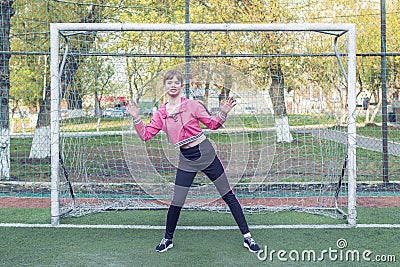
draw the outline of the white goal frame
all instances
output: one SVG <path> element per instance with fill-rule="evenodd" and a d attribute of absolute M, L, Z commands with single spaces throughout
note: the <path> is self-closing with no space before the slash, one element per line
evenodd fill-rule
<path fill-rule="evenodd" d="M 59 157 L 60 149 L 60 124 L 59 119 L 60 87 L 59 58 L 60 54 L 59 47 L 59 42 L 60 32 L 65 31 L 158 31 L 162 32 L 173 31 L 217 31 L 221 32 L 238 31 L 297 31 L 301 32 L 310 31 L 326 32 L 335 31 L 339 31 L 346 32 L 348 36 L 347 67 L 348 97 L 348 150 L 347 154 L 348 188 L 348 208 L 347 223 L 351 226 L 356 226 L 357 222 L 356 203 L 356 29 L 355 24 L 255 24 L 148 24 L 112 23 L 52 23 L 50 26 L 50 39 L 51 43 L 50 52 L 51 97 L 51 131 L 50 135 L 51 143 L 51 226 L 58 226 L 60 223 L 60 161 Z"/>

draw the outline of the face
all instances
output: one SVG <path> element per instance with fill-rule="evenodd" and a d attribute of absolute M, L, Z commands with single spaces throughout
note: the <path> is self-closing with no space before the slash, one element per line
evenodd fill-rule
<path fill-rule="evenodd" d="M 175 76 L 173 78 L 165 81 L 164 87 L 166 92 L 169 96 L 174 97 L 179 96 L 183 85 L 181 81 Z"/>

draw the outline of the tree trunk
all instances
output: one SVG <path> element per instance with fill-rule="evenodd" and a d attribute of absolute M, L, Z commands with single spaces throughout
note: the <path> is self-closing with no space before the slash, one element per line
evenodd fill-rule
<path fill-rule="evenodd" d="M 50 157 L 50 85 L 47 85 L 45 91 L 45 96 L 43 100 L 41 100 L 38 117 L 37 124 L 34 135 L 30 152 L 30 158 L 43 158 Z M 81 60 L 79 53 L 86 53 L 91 49 L 96 37 L 96 31 L 89 34 L 83 34 L 81 39 L 80 46 L 71 48 L 70 52 L 74 54 L 67 57 L 60 81 L 61 97 L 65 96 L 68 86 L 72 84 L 73 78 L 79 67 Z M 88 15 L 80 21 L 83 23 L 91 23 L 100 22 L 99 18 L 100 7 L 96 5 L 93 5 Z M 74 99 L 67 102 L 69 107 L 80 107 L 81 97 L 75 91 L 71 90 L 69 99 Z"/>
<path fill-rule="evenodd" d="M 0 125 L 1 129 L 0 144 L 0 180 L 6 179 L 10 179 L 10 150 L 9 105 L 10 75 L 9 61 L 11 56 L 8 52 L 10 51 L 10 42 L 9 38 L 10 32 L 10 19 L 14 14 L 14 10 L 12 7 L 14 1 L 1 1 L 0 6 L 1 15 L 0 30 L 0 50 L 6 52 L 0 54 Z"/>
<path fill-rule="evenodd" d="M 208 64 L 207 74 L 205 84 L 204 99 L 204 103 L 207 108 L 209 107 L 209 94 L 211 78 L 211 64 Z"/>
<path fill-rule="evenodd" d="M 94 96 L 95 100 L 94 98 L 95 103 L 94 114 L 95 117 L 100 117 L 102 116 L 101 103 L 99 99 L 99 96 L 97 88 L 94 93 Z"/>
<path fill-rule="evenodd" d="M 232 88 L 232 75 L 230 69 L 228 69 L 225 65 L 224 74 L 224 83 L 220 89 L 221 89 L 221 91 L 219 95 L 219 102 L 220 104 L 222 100 L 226 99 L 229 95 Z"/>
<path fill-rule="evenodd" d="M 284 76 L 281 67 L 279 63 L 278 63 L 271 66 L 271 85 L 269 91 L 271 98 L 274 110 L 275 116 L 275 124 L 277 132 L 277 142 L 292 142 L 293 138 L 290 132 L 290 128 L 287 113 L 284 94 Z"/>

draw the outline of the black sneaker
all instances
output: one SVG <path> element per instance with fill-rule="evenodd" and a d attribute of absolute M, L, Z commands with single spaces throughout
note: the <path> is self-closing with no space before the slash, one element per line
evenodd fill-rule
<path fill-rule="evenodd" d="M 253 253 L 257 253 L 260 249 L 260 248 L 257 243 L 256 243 L 252 237 L 248 237 L 244 238 L 244 247 L 246 247 L 249 251 Z"/>
<path fill-rule="evenodd" d="M 156 251 L 158 252 L 162 252 L 166 251 L 171 248 L 173 247 L 172 239 L 169 239 L 163 238 L 160 243 L 160 244 L 156 246 Z"/>

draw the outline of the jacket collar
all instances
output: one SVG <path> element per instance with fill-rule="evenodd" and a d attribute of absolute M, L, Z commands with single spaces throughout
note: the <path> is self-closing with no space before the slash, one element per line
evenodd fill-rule
<path fill-rule="evenodd" d="M 181 97 L 181 101 L 180 106 L 178 110 L 175 114 L 177 114 L 185 112 L 187 109 L 187 105 L 188 99 L 183 97 Z M 167 102 L 160 106 L 159 110 L 164 119 L 165 118 L 169 115 L 166 110 L 166 104 L 169 102 Z"/>

